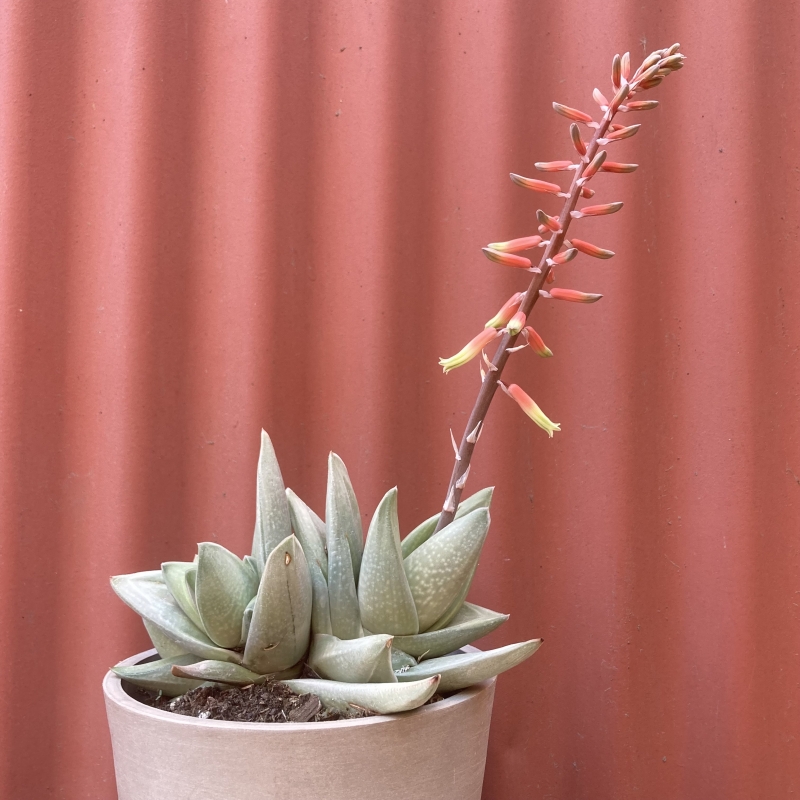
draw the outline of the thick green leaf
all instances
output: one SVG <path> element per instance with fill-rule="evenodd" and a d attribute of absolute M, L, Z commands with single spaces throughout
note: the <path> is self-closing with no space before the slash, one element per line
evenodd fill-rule
<path fill-rule="evenodd" d="M 313 562 L 308 563 L 312 587 L 312 613 L 311 630 L 312 634 L 332 634 L 328 587 L 327 582 L 319 566 Z"/>
<path fill-rule="evenodd" d="M 397 488 L 392 488 L 382 499 L 371 521 L 362 559 L 358 590 L 359 605 L 362 624 L 373 632 L 402 635 L 418 634 L 419 624 L 415 605 L 404 569 L 400 545 L 397 511 Z"/>
<path fill-rule="evenodd" d="M 290 489 L 286 489 L 286 494 L 289 506 L 292 527 L 303 548 L 304 552 L 309 563 L 316 563 L 327 580 L 328 561 L 325 544 L 320 536 L 319 529 L 310 508 Z"/>
<path fill-rule="evenodd" d="M 449 626 L 464 606 L 465 602 L 478 567 L 478 562 L 476 561 L 469 576 L 463 585 L 459 593 L 451 602 L 448 607 L 439 619 L 427 629 L 429 632 L 443 629 Z"/>
<path fill-rule="evenodd" d="M 331 633 L 341 639 L 353 639 L 362 636 L 359 605 L 348 538 L 334 526 L 328 526 L 328 578 L 329 610 L 331 622 Z"/>
<path fill-rule="evenodd" d="M 261 572 L 257 560 L 253 556 L 248 554 L 243 557 L 243 563 L 252 571 L 256 586 L 259 585 Z"/>
<path fill-rule="evenodd" d="M 162 659 L 174 658 L 188 654 L 188 651 L 182 646 L 176 643 L 164 633 L 161 630 L 158 626 L 146 619 L 142 618 L 146 630 L 155 648 Z"/>
<path fill-rule="evenodd" d="M 403 562 L 419 618 L 419 631 L 424 632 L 439 619 L 469 582 L 487 534 L 490 520 L 488 509 L 479 508 L 452 523 L 419 547 Z"/>
<path fill-rule="evenodd" d="M 250 601 L 256 595 L 257 587 L 252 572 L 238 557 L 217 543 L 203 542 L 198 545 L 198 560 L 195 593 L 196 604 L 205 630 L 213 641 L 222 647 L 233 648 L 239 646 L 244 611 Z"/>
<path fill-rule="evenodd" d="M 262 684 L 269 680 L 281 680 L 294 678 L 300 675 L 302 671 L 302 662 L 287 670 L 277 673 L 261 675 L 253 672 L 242 666 L 224 662 L 207 660 L 186 666 L 173 666 L 172 672 L 174 676 L 237 686 L 246 686 L 254 684 Z"/>
<path fill-rule="evenodd" d="M 508 619 L 508 615 L 498 613 L 469 603 L 465 603 L 449 627 L 412 636 L 395 636 L 393 647 L 418 658 L 436 658 L 453 652 L 492 632 Z"/>
<path fill-rule="evenodd" d="M 247 638 L 252 620 L 254 605 L 255 607 L 256 597 L 253 597 L 245 609 L 242 617 L 241 626 L 241 632 L 239 646 L 242 647 L 246 644 Z"/>
<path fill-rule="evenodd" d="M 313 636 L 308 664 L 321 678 L 352 683 L 391 683 L 396 681 L 392 665 L 391 652 L 392 637 L 387 635 L 375 635 L 349 640 L 342 640 L 332 636 L 322 634 Z"/>
<path fill-rule="evenodd" d="M 257 473 L 257 499 L 256 522 L 254 534 L 252 553 L 258 564 L 259 572 L 263 571 L 267 558 L 275 547 L 291 534 L 291 523 L 284 485 L 278 462 L 269 436 L 262 429 L 261 444 Z"/>
<path fill-rule="evenodd" d="M 241 656 L 236 652 L 219 647 L 185 615 L 175 601 L 170 591 L 162 580 L 160 570 L 112 577 L 111 582 L 112 588 L 125 603 L 144 618 L 158 626 L 162 633 L 190 653 L 202 658 L 241 663 Z"/>
<path fill-rule="evenodd" d="M 407 558 L 413 551 L 430 538 L 434 531 L 439 519 L 440 514 L 437 513 L 420 524 L 405 537 L 401 544 L 403 558 Z M 458 519 L 479 508 L 490 508 L 494 487 L 487 487 L 475 493 L 460 503 L 454 518 Z"/>
<path fill-rule="evenodd" d="M 174 665 L 188 665 L 196 662 L 198 658 L 188 655 L 184 655 L 137 665 L 112 667 L 111 669 L 118 677 L 144 689 L 172 697 L 181 695 L 204 684 L 202 680 L 191 679 L 176 677 L 171 670 Z"/>
<path fill-rule="evenodd" d="M 197 566 L 196 562 L 164 562 L 161 566 L 161 573 L 164 581 L 179 606 L 194 624 L 199 628 L 203 628 L 202 620 L 196 606 L 195 591 L 195 585 Z"/>
<path fill-rule="evenodd" d="M 326 502 L 326 523 L 329 559 L 331 555 L 331 539 L 338 541 L 347 538 L 355 583 L 358 584 L 361 560 L 364 546 L 361 518 L 355 494 L 346 468 L 340 457 L 334 453 L 330 453 Z"/>
<path fill-rule="evenodd" d="M 392 647 L 391 654 L 391 659 L 393 671 L 403 670 L 404 671 L 412 666 L 415 666 L 417 662 L 412 656 L 402 651 Z"/>
<path fill-rule="evenodd" d="M 531 656 L 541 646 L 542 640 L 537 639 L 515 644 L 487 651 L 457 654 L 427 660 L 403 672 L 398 672 L 397 677 L 400 682 L 418 680 L 435 675 L 441 675 L 440 691 L 455 691 L 478 683 L 501 673 L 519 664 Z"/>
<path fill-rule="evenodd" d="M 273 549 L 266 563 L 254 608 L 243 659 L 244 665 L 255 672 L 263 674 L 281 671 L 295 665 L 303 656 L 308 649 L 312 607 L 312 589 L 308 566 L 304 553 L 296 537 L 290 536 Z"/>
<path fill-rule="evenodd" d="M 397 713 L 414 709 L 422 705 L 430 699 L 436 691 L 439 683 L 438 675 L 424 680 L 408 683 L 365 683 L 357 684 L 323 680 L 309 679 L 288 680 L 284 682 L 291 690 L 300 695 L 312 693 L 318 696 L 324 706 L 346 712 L 355 709 L 363 709 L 379 714 Z M 412 687 L 409 692 L 402 691 L 408 687 Z"/>

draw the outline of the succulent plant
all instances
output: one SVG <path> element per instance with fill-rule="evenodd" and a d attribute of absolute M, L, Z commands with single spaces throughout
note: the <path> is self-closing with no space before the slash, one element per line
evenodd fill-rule
<path fill-rule="evenodd" d="M 423 522 L 400 542 L 396 488 L 386 493 L 375 511 L 364 542 L 359 508 L 346 467 L 336 454 L 329 455 L 325 522 L 284 484 L 270 438 L 263 431 L 257 476 L 257 511 L 252 553 L 242 559 L 215 542 L 200 543 L 194 562 L 164 562 L 160 570 L 117 576 L 110 583 L 120 598 L 141 616 L 160 658 L 155 662 L 113 668 L 117 675 L 143 688 L 174 697 L 203 684 L 249 685 L 279 679 L 298 693 L 314 692 L 326 706 L 343 709 L 353 706 L 384 714 L 412 709 L 426 702 L 437 691 L 456 691 L 501 673 L 531 656 L 542 642 L 537 639 L 488 651 L 457 652 L 495 629 L 509 617 L 465 601 L 489 527 L 490 488 L 479 492 L 462 502 L 453 522 L 434 535 L 438 514 Z M 319 678 L 301 678 L 305 665 Z"/>

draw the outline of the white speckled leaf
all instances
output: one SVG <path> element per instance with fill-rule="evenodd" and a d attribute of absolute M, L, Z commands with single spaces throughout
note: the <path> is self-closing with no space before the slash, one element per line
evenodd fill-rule
<path fill-rule="evenodd" d="M 417 662 L 415 658 L 403 651 L 396 649 L 393 645 L 391 655 L 391 659 L 393 671 L 403 670 L 415 665 Z"/>
<path fill-rule="evenodd" d="M 195 593 L 196 562 L 179 562 L 162 562 L 161 571 L 163 579 L 178 605 L 195 625 L 202 629 L 202 622 L 196 606 Z"/>
<path fill-rule="evenodd" d="M 450 626 L 439 630 L 430 631 L 414 636 L 395 636 L 394 647 L 415 657 L 429 659 L 446 655 L 488 634 L 497 628 L 509 618 L 507 614 L 502 614 L 465 602 Z"/>
<path fill-rule="evenodd" d="M 334 453 L 330 453 L 328 465 L 328 479 L 326 499 L 326 523 L 329 558 L 331 538 L 338 540 L 344 536 L 348 541 L 352 563 L 352 569 L 356 586 L 359 579 L 360 567 L 364 543 L 362 523 L 357 501 L 346 467 L 340 457 Z"/>
<path fill-rule="evenodd" d="M 188 618 L 176 603 L 171 593 L 163 581 L 160 570 L 116 576 L 111 579 L 111 585 L 116 594 L 130 607 L 144 618 L 158 626 L 162 633 L 190 653 L 198 657 L 240 663 L 242 659 L 238 653 L 216 646 L 214 642 Z"/>
<path fill-rule="evenodd" d="M 198 545 L 198 559 L 195 589 L 195 600 L 204 628 L 212 640 L 223 648 L 234 648 L 240 644 L 243 614 L 249 602 L 256 594 L 257 586 L 251 570 L 235 555 L 217 543 L 203 542 Z"/>
<path fill-rule="evenodd" d="M 467 580 L 464 583 L 460 592 L 451 602 L 448 607 L 439 619 L 427 629 L 429 631 L 437 631 L 449 626 L 464 606 L 465 602 L 478 567 L 478 562 L 476 561 Z"/>
<path fill-rule="evenodd" d="M 308 563 L 312 586 L 312 617 L 311 628 L 312 634 L 332 634 L 328 588 L 328 584 L 319 567 L 316 563 L 310 562 Z"/>
<path fill-rule="evenodd" d="M 420 524 L 403 539 L 401 544 L 403 559 L 407 558 L 413 551 L 430 538 L 434 531 L 440 515 L 436 514 Z M 460 503 L 455 515 L 455 519 L 459 519 L 469 513 L 481 507 L 490 508 L 494 487 L 487 487 L 475 493 Z"/>
<path fill-rule="evenodd" d="M 397 713 L 414 709 L 422 705 L 430 699 L 436 691 L 439 681 L 437 676 L 424 680 L 407 683 L 367 683 L 357 684 L 323 680 L 309 679 L 288 680 L 284 682 L 291 690 L 300 695 L 312 693 L 318 696 L 324 706 L 346 712 L 356 708 L 366 709 L 379 714 Z M 409 692 L 404 691 L 407 687 L 411 687 Z"/>
<path fill-rule="evenodd" d="M 274 548 L 291 534 L 291 523 L 284 485 L 278 462 L 269 436 L 262 429 L 261 436 L 261 445 L 257 473 L 257 499 L 256 522 L 253 541 L 252 554 L 256 560 L 260 571 L 263 571 L 266 560 Z"/>
<path fill-rule="evenodd" d="M 187 665 L 197 662 L 197 657 L 185 655 L 172 658 L 158 660 L 144 664 L 112 667 L 111 671 L 121 678 L 139 687 L 171 697 L 179 696 L 203 684 L 202 680 L 190 679 L 177 677 L 171 672 L 173 665 Z"/>
<path fill-rule="evenodd" d="M 362 635 L 359 606 L 348 539 L 343 530 L 335 526 L 328 525 L 328 581 L 329 607 L 331 623 L 331 633 L 341 639 L 354 639 Z"/>
<path fill-rule="evenodd" d="M 258 593 L 245 649 L 243 662 L 246 667 L 260 674 L 277 672 L 295 665 L 303 656 L 309 643 L 312 602 L 312 589 L 308 566 L 304 553 L 296 537 L 290 536 L 274 548 L 267 560 Z"/>
<path fill-rule="evenodd" d="M 397 681 L 392 665 L 391 654 L 392 637 L 387 635 L 375 635 L 349 640 L 343 640 L 327 635 L 315 635 L 312 640 L 308 664 L 321 678 L 350 683 L 392 683 Z"/>
<path fill-rule="evenodd" d="M 232 664 L 224 662 L 207 660 L 186 666 L 175 665 L 171 670 L 174 676 L 237 686 L 246 686 L 254 684 L 262 684 L 269 680 L 281 680 L 297 677 L 302 671 L 302 663 L 298 664 L 287 670 L 277 673 L 262 675 L 255 673 L 240 665 Z"/>
<path fill-rule="evenodd" d="M 164 633 L 161 630 L 158 626 L 146 619 L 142 618 L 146 630 L 151 640 L 161 659 L 174 658 L 188 654 L 186 648 L 176 643 Z"/>
<path fill-rule="evenodd" d="M 327 580 L 328 560 L 324 542 L 320 536 L 319 529 L 310 509 L 291 489 L 286 489 L 286 494 L 289 506 L 292 528 L 302 546 L 307 559 L 311 563 L 316 563 Z"/>
<path fill-rule="evenodd" d="M 403 672 L 397 672 L 399 682 L 418 680 L 434 675 L 441 675 L 440 691 L 455 691 L 478 683 L 501 673 L 519 664 L 534 654 L 542 644 L 541 638 L 482 652 L 456 654 L 427 660 Z"/>
<path fill-rule="evenodd" d="M 397 511 L 397 488 L 392 488 L 384 497 L 379 504 L 372 519 L 364 549 L 358 586 L 358 595 L 362 625 L 376 633 L 411 635 L 419 632 L 419 623 L 414 602 L 404 570 L 400 544 Z"/>
<path fill-rule="evenodd" d="M 250 601 L 243 612 L 241 624 L 241 631 L 239 645 L 242 648 L 246 644 L 247 638 L 252 620 L 254 606 L 257 599 L 255 595 Z"/>
<path fill-rule="evenodd" d="M 452 523 L 419 547 L 403 562 L 419 618 L 419 631 L 424 632 L 440 618 L 469 581 L 487 534 L 490 520 L 488 509 L 479 508 Z"/>

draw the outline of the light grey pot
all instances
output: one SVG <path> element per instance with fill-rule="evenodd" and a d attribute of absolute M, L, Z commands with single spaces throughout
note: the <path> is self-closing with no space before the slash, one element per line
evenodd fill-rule
<path fill-rule="evenodd" d="M 102 681 L 112 742 L 119 800 L 390 800 L 480 800 L 496 679 L 483 682 L 437 703 L 397 715 L 323 723 L 244 723 L 197 719 L 154 709 L 131 697 L 118 677 L 109 671 Z M 129 658 L 123 664 L 136 664 L 156 653 L 153 649 Z"/>

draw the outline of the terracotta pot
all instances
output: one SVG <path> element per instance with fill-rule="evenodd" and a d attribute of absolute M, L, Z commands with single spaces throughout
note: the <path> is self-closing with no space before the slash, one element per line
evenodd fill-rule
<path fill-rule="evenodd" d="M 133 698 L 136 690 L 109 671 L 103 684 L 113 749 L 119 800 L 338 800 L 479 800 L 481 795 L 495 680 L 484 682 L 434 704 L 403 714 L 324 723 L 244 723 L 197 719 L 154 709 Z M 148 650 L 121 663 L 136 664 L 156 653 Z"/>

